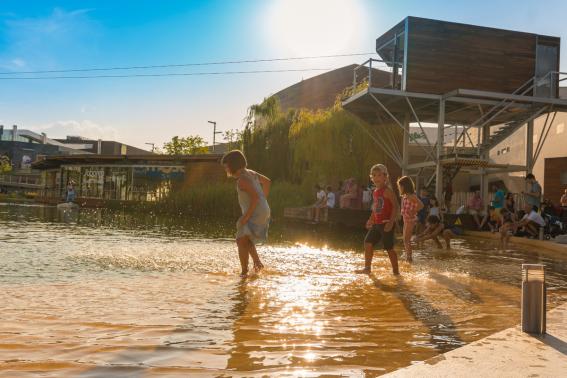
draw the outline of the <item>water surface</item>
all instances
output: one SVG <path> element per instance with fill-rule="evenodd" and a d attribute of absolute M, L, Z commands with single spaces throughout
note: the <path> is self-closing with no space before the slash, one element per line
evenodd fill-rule
<path fill-rule="evenodd" d="M 258 249 L 268 269 L 243 281 L 238 277 L 239 265 L 232 237 L 234 220 L 222 221 L 180 219 L 98 210 L 82 210 L 80 214 L 58 214 L 56 208 L 0 204 L 0 298 L 2 318 L 0 325 L 0 376 L 15 377 L 45 376 L 49 377 L 242 376 L 375 376 L 442 353 L 519 323 L 521 263 L 546 263 L 550 307 L 567 300 L 567 264 L 522 248 L 499 253 L 491 241 L 457 240 L 452 251 L 440 250 L 429 244 L 416 252 L 413 265 L 401 263 L 402 277 L 392 277 L 386 255 L 377 253 L 372 277 L 356 275 L 351 272 L 362 265 L 361 232 L 274 224 L 270 243 Z"/>

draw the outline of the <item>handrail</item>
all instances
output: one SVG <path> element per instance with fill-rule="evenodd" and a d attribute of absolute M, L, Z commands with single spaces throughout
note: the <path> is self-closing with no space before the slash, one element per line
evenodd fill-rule
<path fill-rule="evenodd" d="M 367 68 L 368 70 L 369 86 L 371 86 L 372 70 L 372 62 L 382 63 L 390 65 L 398 66 L 403 69 L 403 62 L 391 61 L 380 59 L 370 58 L 353 68 L 353 84 L 352 89 L 354 93 L 358 84 L 358 77 L 357 72 L 362 68 Z"/>
<path fill-rule="evenodd" d="M 495 105 L 470 125 L 467 127 L 465 127 L 465 131 L 473 127 L 477 126 L 480 128 L 484 127 L 486 124 L 495 118 L 504 111 L 510 106 L 516 102 L 513 100 L 503 99 Z M 555 71 L 549 71 L 548 73 L 539 78 L 534 75 L 514 91 L 511 95 L 516 95 L 521 91 L 518 95 L 524 95 L 528 92 L 536 87 L 538 83 L 546 80 L 554 74 L 560 75 L 561 74 L 567 74 L 567 73 Z M 522 88 L 531 83 L 529 87 L 522 91 Z M 495 113 L 492 113 L 501 106 L 503 107 Z M 458 138 L 457 143 L 460 141 L 462 134 Z M 477 147 L 480 152 L 480 143 Z M 485 120 L 489 115 L 491 117 Z M 478 124 L 483 121 L 479 127 Z M 509 101 L 508 105 L 505 103 Z M 554 82 L 551 79 L 550 82 Z"/>

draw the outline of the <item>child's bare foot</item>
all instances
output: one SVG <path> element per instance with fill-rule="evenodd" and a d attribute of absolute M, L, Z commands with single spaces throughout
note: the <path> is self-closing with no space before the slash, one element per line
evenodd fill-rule
<path fill-rule="evenodd" d="M 365 269 L 361 269 L 355 270 L 356 275 L 357 274 L 369 274 L 371 273 L 371 269 L 369 268 L 363 268 Z"/>
<path fill-rule="evenodd" d="M 241 272 L 240 276 L 241 278 L 245 278 L 248 277 L 248 271 L 244 271 L 242 272 Z"/>
<path fill-rule="evenodd" d="M 262 271 L 260 270 L 264 269 L 264 265 L 260 262 L 254 264 L 254 270 L 257 272 Z"/>

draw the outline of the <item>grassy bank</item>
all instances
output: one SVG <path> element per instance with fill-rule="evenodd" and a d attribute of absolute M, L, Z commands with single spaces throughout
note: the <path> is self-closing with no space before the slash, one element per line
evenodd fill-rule
<path fill-rule="evenodd" d="M 234 181 L 221 184 L 196 186 L 186 190 L 173 192 L 167 197 L 159 201 L 142 203 L 135 206 L 135 210 L 175 216 L 214 216 L 236 218 L 240 215 L 240 211 Z M 309 187 L 283 182 L 274 182 L 268 199 L 274 219 L 282 216 L 284 208 L 302 206 L 309 204 L 313 195 Z"/>

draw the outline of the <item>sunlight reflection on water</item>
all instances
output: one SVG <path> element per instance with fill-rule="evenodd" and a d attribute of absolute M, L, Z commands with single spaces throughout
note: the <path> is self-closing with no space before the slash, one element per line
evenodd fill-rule
<path fill-rule="evenodd" d="M 551 306 L 566 300 L 567 265 L 527 251 L 496 252 L 487 241 L 458 240 L 452 252 L 428 247 L 415 252 L 415 264 L 401 263 L 402 277 L 392 277 L 386 256 L 377 252 L 372 276 L 352 274 L 363 262 L 358 234 L 350 242 L 322 233 L 283 230 L 275 242 L 258 248 L 267 270 L 246 280 L 239 280 L 235 244 L 228 238 L 233 230 L 216 225 L 165 225 L 153 219 L 150 227 L 128 227 L 116 213 L 108 224 L 105 214 L 85 216 L 75 224 L 62 224 L 35 209 L 15 207 L 0 210 L 0 300 L 4 305 L 0 336 L 0 376 L 32 376 L 40 370 L 44 376 L 138 376 L 146 374 L 221 376 L 316 376 L 320 375 L 373 376 L 425 359 L 518 323 L 520 263 L 541 261 L 547 264 Z"/>

